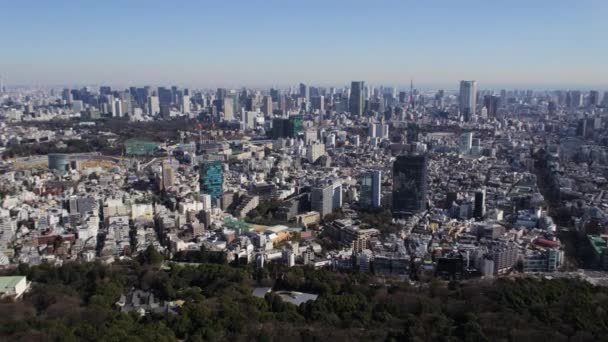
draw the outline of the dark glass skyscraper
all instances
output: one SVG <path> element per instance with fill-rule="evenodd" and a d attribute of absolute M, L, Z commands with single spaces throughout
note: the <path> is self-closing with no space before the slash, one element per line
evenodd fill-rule
<path fill-rule="evenodd" d="M 365 106 L 364 89 L 365 86 L 363 81 L 354 81 L 351 83 L 350 106 L 349 110 L 352 115 L 359 116 L 363 115 L 364 107 Z"/>
<path fill-rule="evenodd" d="M 425 210 L 425 206 L 427 189 L 427 169 L 428 159 L 426 155 L 403 155 L 397 157 L 393 165 L 393 197 L 392 206 L 393 216 L 398 217 L 406 217 Z"/>
<path fill-rule="evenodd" d="M 360 203 L 361 207 L 368 208 L 376 208 L 380 207 L 381 203 L 381 171 L 375 170 L 374 171 L 370 171 L 364 174 L 361 180 Z"/>
<path fill-rule="evenodd" d="M 274 139 L 291 137 L 292 138 L 296 138 L 303 130 L 303 117 L 300 115 L 291 115 L 288 119 L 284 118 L 273 118 L 272 128 L 271 132 L 270 137 Z"/>

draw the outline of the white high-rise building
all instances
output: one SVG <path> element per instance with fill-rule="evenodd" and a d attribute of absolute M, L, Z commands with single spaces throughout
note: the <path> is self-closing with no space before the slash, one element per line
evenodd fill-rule
<path fill-rule="evenodd" d="M 187 114 L 191 113 L 190 112 L 190 96 L 188 95 L 182 95 L 181 100 L 182 113 Z"/>
<path fill-rule="evenodd" d="M 460 83 L 459 105 L 460 113 L 464 118 L 465 121 L 470 121 L 471 117 L 475 114 L 476 108 L 477 81 L 468 81 L 462 80 Z"/>
<path fill-rule="evenodd" d="M 112 116 L 115 117 L 122 117 L 122 112 L 123 114 L 122 107 L 122 101 L 119 99 L 114 99 L 114 102 L 112 106 Z"/>
<path fill-rule="evenodd" d="M 151 115 L 155 115 L 159 113 L 160 113 L 160 105 L 158 96 L 150 96 L 148 99 L 148 104 L 149 114 Z"/>
<path fill-rule="evenodd" d="M 323 144 L 316 143 L 307 147 L 307 159 L 312 163 L 313 163 L 319 158 L 325 154 L 325 145 Z"/>
<path fill-rule="evenodd" d="M 243 116 L 242 128 L 245 130 L 251 130 L 255 129 L 255 124 L 257 116 L 258 116 L 258 112 L 248 111 L 244 111 Z"/>
<path fill-rule="evenodd" d="M 226 121 L 230 121 L 234 120 L 234 104 L 235 106 L 234 96 L 226 96 L 223 100 L 223 106 L 224 120 Z"/>

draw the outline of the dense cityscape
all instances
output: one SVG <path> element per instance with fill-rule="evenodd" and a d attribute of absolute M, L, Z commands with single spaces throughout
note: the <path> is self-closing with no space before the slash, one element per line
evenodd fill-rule
<path fill-rule="evenodd" d="M 381 283 L 425 284 L 432 280 L 457 281 L 482 278 L 559 277 L 582 279 L 594 285 L 605 284 L 608 261 L 606 177 L 607 164 L 605 122 L 608 92 L 569 90 L 485 90 L 475 81 L 460 81 L 458 91 L 401 89 L 355 81 L 344 87 L 318 87 L 302 84 L 286 89 L 237 89 L 197 90 L 175 87 L 113 89 L 109 86 L 55 89 L 2 87 L 1 129 L 2 160 L 2 190 L 0 265 L 10 271 L 21 265 L 61 265 L 96 261 L 106 265 L 140 259 L 152 253 L 169 265 L 207 260 L 251 269 L 256 282 L 251 295 L 262 298 L 273 290 L 271 273 L 299 267 L 369 275 Z M 180 312 L 175 300 L 147 299 L 155 293 L 138 288 L 123 292 L 115 304 L 123 312 L 155 313 Z M 317 298 L 318 293 L 279 291 L 281 298 L 297 305 Z M 13 295 L 19 298 L 31 282 L 23 276 Z"/>
<path fill-rule="evenodd" d="M 172 341 L 299 342 L 342 341 L 590 342 L 608 339 L 608 69 L 606 65 L 607 0 L 496 1 L 326 0 L 140 1 L 21 0 L 3 2 L 0 12 L 0 342 L 124 342 Z"/>

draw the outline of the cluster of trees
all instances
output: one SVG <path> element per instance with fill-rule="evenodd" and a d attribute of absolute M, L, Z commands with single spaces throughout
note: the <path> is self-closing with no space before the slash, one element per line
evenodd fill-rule
<path fill-rule="evenodd" d="M 106 155 L 119 155 L 124 148 L 123 144 L 110 144 L 107 139 L 100 137 L 88 137 L 81 140 L 77 139 L 73 139 L 64 141 L 66 147 L 58 147 L 55 142 L 49 142 L 30 144 L 22 144 L 9 147 L 3 154 L 3 159 L 29 156 L 34 155 L 45 155 L 51 153 L 77 153 L 100 152 Z"/>
<path fill-rule="evenodd" d="M 372 228 L 378 229 L 381 234 L 388 234 L 400 232 L 401 228 L 399 225 L 392 222 L 393 217 L 390 210 L 373 210 L 363 211 L 363 210 L 359 212 L 360 218 L 363 224 L 367 225 Z"/>
<path fill-rule="evenodd" d="M 106 266 L 97 263 L 69 264 L 56 268 L 44 265 L 33 267 L 22 266 L 12 273 L 26 274 L 35 285 L 20 303 L 0 302 L 0 340 L 51 340 L 74 341 L 90 340 L 167 341 L 181 340 L 192 341 L 253 340 L 272 341 L 328 340 L 441 341 L 524 341 L 536 339 L 563 341 L 586 341 L 601 340 L 608 331 L 608 289 L 576 280 L 505 279 L 444 284 L 436 281 L 418 286 L 401 283 L 381 283 L 367 274 L 343 274 L 300 267 L 288 269 L 274 264 L 261 274 L 249 266 L 235 267 L 223 264 L 202 263 L 196 266 L 172 264 L 169 270 L 158 268 L 154 255 L 149 252 L 145 260 Z M 163 300 L 184 300 L 178 315 L 148 315 L 144 317 L 118 312 L 113 306 L 120 294 L 132 287 L 152 291 Z M 274 283 L 274 288 L 316 293 L 320 297 L 298 307 L 283 301 L 273 292 L 262 299 L 251 296 L 253 287 L 262 279 L 254 279 L 254 275 L 270 278 Z"/>
<path fill-rule="evenodd" d="M 73 153 L 100 152 L 105 155 L 121 155 L 124 150 L 124 140 L 132 138 L 145 138 L 154 141 L 163 142 L 167 141 L 176 142 L 180 140 L 179 131 L 194 132 L 197 126 L 197 121 L 189 119 L 179 119 L 168 121 L 140 122 L 130 122 L 123 119 L 111 118 L 105 118 L 97 121 L 95 126 L 88 127 L 89 133 L 84 135 L 81 140 L 65 140 L 66 147 L 57 147 L 55 142 L 47 142 L 12 146 L 3 153 L 3 159 L 36 155 L 45 155 L 49 153 Z M 26 126 L 34 126 L 40 129 L 59 130 L 73 127 L 76 122 L 69 120 L 55 120 L 46 122 L 35 122 L 21 123 Z M 111 143 L 99 133 L 101 132 L 111 132 L 120 137 L 119 141 Z"/>

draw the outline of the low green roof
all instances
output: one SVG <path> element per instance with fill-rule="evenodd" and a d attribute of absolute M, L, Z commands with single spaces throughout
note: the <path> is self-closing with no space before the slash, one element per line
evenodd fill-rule
<path fill-rule="evenodd" d="M 601 236 L 595 235 L 589 235 L 587 236 L 592 246 L 597 254 L 601 254 L 604 249 L 608 248 L 608 245 L 605 239 L 604 240 Z"/>
<path fill-rule="evenodd" d="M 25 279 L 25 276 L 2 276 L 4 277 L 0 277 L 0 293 L 7 292 L 7 290 L 11 290 L 23 279 Z"/>

